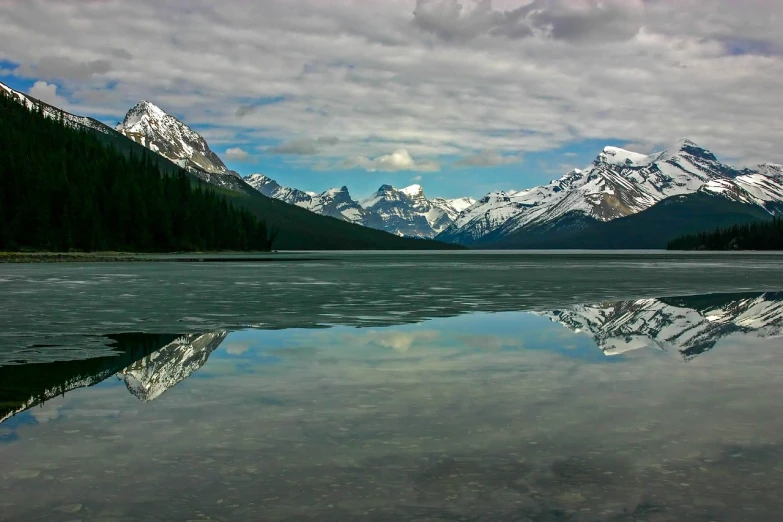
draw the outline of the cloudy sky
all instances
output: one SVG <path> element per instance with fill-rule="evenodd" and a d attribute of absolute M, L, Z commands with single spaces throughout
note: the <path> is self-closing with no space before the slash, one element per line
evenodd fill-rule
<path fill-rule="evenodd" d="M 401 186 L 419 181 L 431 196 L 481 196 L 489 190 L 529 187 L 590 163 L 604 145 L 626 145 L 643 153 L 687 136 L 733 164 L 783 160 L 783 3 L 778 0 L 235 0 L 0 0 L 0 81 L 76 113 L 90 115 L 114 126 L 137 101 L 147 99 L 199 130 L 228 165 L 244 174 L 263 172 L 285 184 L 313 191 L 346 183 L 357 198 L 385 183 Z"/>

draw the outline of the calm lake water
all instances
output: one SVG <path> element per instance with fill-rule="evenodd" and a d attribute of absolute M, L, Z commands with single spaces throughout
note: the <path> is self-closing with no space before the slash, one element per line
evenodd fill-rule
<path fill-rule="evenodd" d="M 576 253 L 311 254 L 270 255 L 264 262 L 0 265 L 0 521 L 335 520 L 706 521 L 779 520 L 783 502 L 783 256 L 750 254 Z"/>

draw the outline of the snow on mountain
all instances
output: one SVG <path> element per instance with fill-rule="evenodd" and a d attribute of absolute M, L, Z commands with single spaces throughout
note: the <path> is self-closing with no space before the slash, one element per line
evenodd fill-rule
<path fill-rule="evenodd" d="M 114 130 L 110 127 L 94 119 L 82 116 L 75 115 L 19 92 L 0 82 L 0 94 L 4 94 L 10 97 L 30 110 L 35 110 L 40 109 L 46 117 L 54 119 L 62 119 L 66 125 L 76 128 L 86 128 L 107 134 L 113 134 Z"/>
<path fill-rule="evenodd" d="M 227 332 L 186 335 L 169 344 L 120 371 L 117 375 L 118 380 L 123 380 L 129 392 L 144 402 L 149 402 L 159 397 L 168 390 L 191 375 L 205 364 L 209 356 L 223 341 L 227 337 Z"/>
<path fill-rule="evenodd" d="M 459 198 L 455 200 L 448 200 L 441 198 L 431 200 L 427 199 L 421 186 L 417 184 L 400 189 L 396 188 L 390 185 L 383 185 L 375 192 L 361 202 L 362 207 L 377 214 L 382 221 L 382 229 L 400 236 L 431 238 L 447 228 L 459 214 L 458 208 L 465 208 L 466 201 L 473 201 L 468 198 Z"/>
<path fill-rule="evenodd" d="M 727 296 L 722 295 L 638 300 L 581 305 L 570 309 L 545 312 L 540 314 L 562 324 L 575 331 L 589 334 L 606 355 L 616 355 L 642 348 L 650 348 L 678 352 L 687 360 L 713 348 L 721 338 L 737 333 L 751 334 L 765 338 L 783 336 L 783 292 L 747 295 Z"/>
<path fill-rule="evenodd" d="M 615 147 L 605 147 L 591 165 L 584 169 L 575 169 L 549 184 L 519 191 L 492 192 L 461 213 L 437 239 L 465 244 L 474 243 L 491 233 L 494 240 L 521 229 L 551 224 L 567 214 L 576 213 L 602 221 L 607 221 L 640 212 L 668 197 L 696 192 L 702 190 L 740 201 L 757 204 L 772 212 L 775 203 L 783 202 L 783 167 L 776 165 L 762 165 L 757 169 L 740 171 L 720 163 L 713 153 L 688 140 L 682 140 L 661 152 L 645 155 Z"/>
<path fill-rule="evenodd" d="M 353 200 L 347 187 L 331 188 L 319 194 L 282 186 L 274 180 L 262 174 L 251 174 L 243 179 L 251 186 L 266 196 L 284 201 L 322 215 L 330 216 L 350 222 L 390 232 L 402 236 L 422 237 L 431 238 L 447 227 L 458 216 L 460 212 L 476 202 L 470 198 L 460 198 L 448 200 L 443 198 L 427 199 L 421 185 L 412 185 L 399 190 L 389 185 L 384 185 L 369 197 L 359 202 Z"/>
<path fill-rule="evenodd" d="M 290 204 L 304 207 L 310 209 L 313 207 L 312 199 L 318 195 L 305 192 L 298 189 L 283 187 L 274 180 L 262 174 L 251 174 L 244 178 L 245 182 L 263 194 L 271 198 L 278 199 Z"/>
<path fill-rule="evenodd" d="M 228 188 L 234 188 L 240 178 L 239 174 L 228 169 L 219 157 L 211 150 L 203 137 L 188 126 L 149 101 L 142 101 L 128 111 L 123 122 L 117 124 L 116 130 L 132 140 L 180 165 L 207 182 Z"/>
<path fill-rule="evenodd" d="M 274 180 L 262 174 L 252 174 L 244 178 L 248 184 L 266 196 L 283 201 L 290 204 L 302 207 L 319 214 L 333 217 L 357 224 L 378 228 L 379 219 L 363 208 L 351 197 L 347 187 L 333 188 L 327 190 L 320 194 L 282 186 Z"/>

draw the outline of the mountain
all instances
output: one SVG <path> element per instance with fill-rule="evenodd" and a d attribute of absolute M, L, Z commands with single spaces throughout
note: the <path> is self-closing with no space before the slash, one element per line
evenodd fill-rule
<path fill-rule="evenodd" d="M 389 185 L 383 185 L 374 194 L 359 203 L 352 198 L 347 187 L 332 188 L 319 194 L 282 186 L 274 180 L 262 174 L 251 174 L 243 180 L 266 196 L 306 209 L 318 214 L 334 217 L 349 222 L 389 232 L 398 236 L 424 238 L 432 238 L 452 223 L 460 213 L 476 201 L 471 198 L 443 199 L 443 198 L 427 199 L 420 185 L 413 185 L 399 190 Z"/>
<path fill-rule="evenodd" d="M 223 162 L 209 147 L 205 139 L 185 124 L 148 101 L 141 101 L 128 111 L 123 121 L 116 126 L 115 130 L 132 140 L 156 152 L 182 167 L 188 169 L 199 178 L 212 184 L 228 188 L 236 188 L 241 175 L 228 169 Z"/>
<path fill-rule="evenodd" d="M 236 208 L 249 211 L 255 218 L 265 221 L 278 234 L 274 246 L 279 249 L 292 250 L 340 250 L 379 249 L 394 250 L 451 249 L 455 246 L 439 242 L 401 238 L 385 232 L 339 220 L 328 218 L 265 196 L 229 171 L 226 175 L 211 175 L 194 163 L 185 171 L 188 181 L 194 185 L 206 181 L 219 187 L 219 195 Z M 182 170 L 181 165 L 158 153 L 149 154 L 151 141 L 145 139 L 138 143 L 110 127 L 90 118 L 73 115 L 14 90 L 0 83 L 0 98 L 8 98 L 29 109 L 39 107 L 49 120 L 62 120 L 66 126 L 87 130 L 92 135 L 85 141 L 97 140 L 102 146 L 126 157 L 144 158 L 163 174 L 177 176 Z M 0 209 L 6 216 L 0 222 L 0 245 L 8 236 L 8 230 L 1 225 L 35 224 L 51 239 L 68 238 L 68 234 L 58 234 L 66 221 L 58 219 L 62 214 L 62 194 L 52 198 L 53 209 L 47 214 L 41 214 L 37 203 L 17 198 L 10 192 L 6 192 L 6 197 L 17 202 L 13 205 L 3 204 Z M 44 139 L 30 139 L 30 146 L 26 153 L 33 154 L 34 162 L 18 163 L 32 170 L 32 175 L 21 168 L 15 173 L 25 179 L 24 183 L 45 188 L 47 193 L 52 193 L 56 185 L 46 181 L 51 178 L 60 183 L 65 179 L 58 164 L 53 162 L 60 150 Z M 83 218 L 91 210 L 134 212 L 134 207 L 119 194 L 121 205 L 103 205 L 95 194 L 98 185 L 77 190 L 74 186 L 66 192 L 74 210 L 70 220 Z M 21 140 L 20 122 L 31 125 L 35 118 L 26 112 L 10 111 L 0 111 L 0 126 L 6 125 L 11 138 L 0 152 L 7 154 L 21 154 L 22 150 L 11 150 L 10 141 Z M 126 235 L 143 235 L 149 231 L 136 219 L 123 220 Z M 95 170 L 101 163 L 85 157 L 71 157 L 68 162 L 84 162 L 76 172 Z M 79 226 L 70 234 L 89 235 L 98 229 L 92 226 Z M 159 205 L 182 217 L 182 210 L 172 205 Z M 44 218 L 51 219 L 58 226 L 40 226 Z M 57 243 L 52 243 L 47 248 L 57 250 Z M 20 215 L 17 207 L 27 209 Z M 112 218 L 111 225 L 118 225 L 118 221 Z M 158 204 L 156 199 L 144 204 Z M 40 195 L 41 191 L 32 190 L 32 194 Z"/>
<path fill-rule="evenodd" d="M 388 232 L 400 236 L 423 238 L 432 238 L 447 227 L 473 201 L 469 198 L 427 200 L 421 187 L 417 185 L 398 190 L 386 185 L 385 196 L 377 201 L 375 206 L 360 204 L 351 197 L 347 187 L 333 188 L 318 194 L 282 186 L 274 180 L 262 174 L 250 174 L 243 181 L 266 196 L 306 209 L 317 214 Z M 185 124 L 148 101 L 142 101 L 128 111 L 124 121 L 116 125 L 116 130 L 133 141 L 150 149 L 188 170 L 197 177 L 211 184 L 234 190 L 241 190 L 241 175 L 228 169 L 219 157 L 209 147 L 205 139 Z"/>
<path fill-rule="evenodd" d="M 635 300 L 582 305 L 566 310 L 539 313 L 577 332 L 584 332 L 591 336 L 606 355 L 616 355 L 642 348 L 653 348 L 681 354 L 686 361 L 712 349 L 719 340 L 729 335 L 738 333 L 765 338 L 783 336 L 783 292 L 758 294 L 726 294 Z"/>
<path fill-rule="evenodd" d="M 670 197 L 641 212 L 609 221 L 601 221 L 576 212 L 567 214 L 551 222 L 524 228 L 496 240 L 493 232 L 472 246 L 476 248 L 495 249 L 665 249 L 669 241 L 684 234 L 691 234 L 722 227 L 753 222 L 770 218 L 770 214 L 761 207 L 729 200 L 702 190 L 695 193 Z"/>
<path fill-rule="evenodd" d="M 160 170 L 149 158 L 153 153 L 128 157 L 115 147 L 108 147 L 97 138 L 100 133 L 89 130 L 77 130 L 60 118 L 46 117 L 39 111 L 32 111 L 3 93 L 0 98 L 0 171 L 0 251 L 31 249 L 50 251 L 89 251 L 160 252 L 204 250 L 271 250 L 267 226 L 249 212 L 227 205 L 215 192 L 195 189 L 185 169 L 178 168 L 169 175 L 162 175 Z M 117 139 L 131 143 L 120 134 Z"/>
<path fill-rule="evenodd" d="M 228 334 L 227 332 L 215 332 L 217 333 L 195 334 L 182 336 L 169 344 L 135 362 L 117 373 L 117 378 L 124 382 L 129 392 L 143 402 L 149 402 L 159 397 L 166 391 L 185 379 L 203 366 L 212 352 L 219 347 Z"/>
<path fill-rule="evenodd" d="M 349 222 L 382 230 L 382 222 L 378 216 L 362 208 L 350 195 L 348 188 L 344 186 L 340 188 L 332 188 L 319 194 L 305 192 L 299 189 L 284 187 L 271 178 L 261 174 L 252 174 L 244 178 L 245 182 L 266 196 L 306 209 L 317 214 L 333 217 Z"/>
<path fill-rule="evenodd" d="M 756 206 L 769 213 L 776 212 L 783 198 L 783 168 L 777 165 L 763 165 L 753 169 L 738 170 L 720 163 L 713 153 L 688 140 L 683 140 L 661 152 L 645 155 L 614 147 L 606 147 L 587 169 L 575 169 L 548 184 L 521 191 L 492 192 L 464 211 L 437 239 L 468 245 L 499 242 L 515 233 L 518 237 L 523 231 L 550 232 L 565 224 L 572 229 L 577 222 L 607 222 L 639 213 L 668 198 L 702 192 L 740 203 Z"/>
<path fill-rule="evenodd" d="M 423 237 L 430 238 L 434 237 L 451 225 L 461 211 L 472 204 L 473 200 L 469 198 L 461 198 L 450 200 L 439 198 L 432 200 L 427 199 L 421 186 L 416 184 L 401 189 L 397 189 L 390 185 L 383 185 L 374 193 L 359 203 L 363 208 L 378 215 L 383 223 L 382 228 L 391 233 L 401 236 Z"/>

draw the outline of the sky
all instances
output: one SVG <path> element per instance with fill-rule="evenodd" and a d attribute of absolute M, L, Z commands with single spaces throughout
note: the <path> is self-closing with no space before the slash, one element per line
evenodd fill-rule
<path fill-rule="evenodd" d="M 67 110 L 115 125 L 138 100 L 149 100 L 200 132 L 229 167 L 243 174 L 263 173 L 288 186 L 317 191 L 346 184 L 357 200 L 386 183 L 399 187 L 419 182 L 429 197 L 480 197 L 492 190 L 520 189 L 541 184 L 590 163 L 605 145 L 623 146 L 639 152 L 652 152 L 687 136 L 728 163 L 739 165 L 783 161 L 783 6 L 779 0 L 327 0 L 220 0 L 0 0 L 0 81 Z"/>

